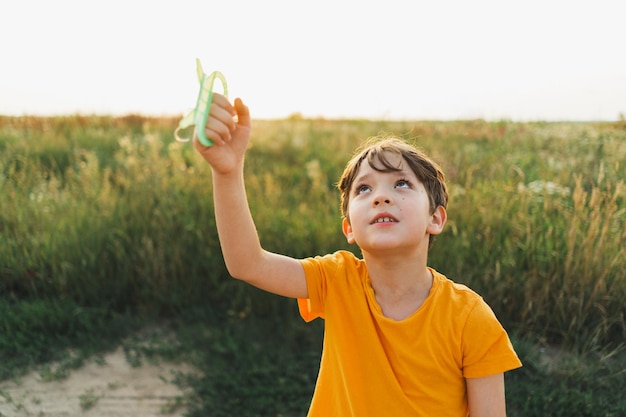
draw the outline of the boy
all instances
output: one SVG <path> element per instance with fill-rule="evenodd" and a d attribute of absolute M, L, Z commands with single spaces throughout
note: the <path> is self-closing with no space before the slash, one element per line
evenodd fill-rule
<path fill-rule="evenodd" d="M 299 260 L 266 251 L 261 246 L 247 202 L 243 173 L 244 157 L 250 137 L 251 126 L 249 110 L 239 98 L 231 105 L 224 96 L 215 93 L 205 131 L 216 145 L 206 148 L 195 139 L 195 146 L 212 168 L 216 222 L 225 261 L 231 275 L 269 292 L 297 299 L 301 315 L 307 322 L 319 316 L 325 320 L 325 336 L 319 375 L 309 413 L 310 417 L 347 416 L 450 416 L 505 417 L 504 372 L 521 366 L 506 333 L 482 298 L 464 286 L 456 284 L 427 266 L 427 254 L 432 237 L 442 232 L 446 219 L 447 191 L 442 171 L 429 158 L 398 138 L 369 144 L 348 163 L 340 182 L 343 232 L 348 242 L 357 244 L 362 251 L 362 260 L 345 251 L 319 257 Z"/>

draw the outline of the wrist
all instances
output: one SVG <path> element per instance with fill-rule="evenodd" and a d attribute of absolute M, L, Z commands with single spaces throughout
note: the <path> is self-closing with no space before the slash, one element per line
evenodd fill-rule
<path fill-rule="evenodd" d="M 215 167 L 211 167 L 211 171 L 213 179 L 213 181 L 225 182 L 229 182 L 238 181 L 243 179 L 243 164 L 238 164 L 230 169 L 225 171 L 216 169 Z"/>

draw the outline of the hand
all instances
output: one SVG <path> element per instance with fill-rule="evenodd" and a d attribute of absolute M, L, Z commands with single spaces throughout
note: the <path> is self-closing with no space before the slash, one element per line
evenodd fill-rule
<path fill-rule="evenodd" d="M 232 106 L 227 98 L 220 94 L 214 92 L 209 115 L 205 129 L 206 136 L 214 142 L 213 146 L 207 147 L 201 144 L 194 131 L 194 147 L 212 167 L 214 173 L 227 174 L 241 168 L 250 137 L 251 125 L 251 120 L 248 107 L 238 97 Z M 237 120 L 233 119 L 236 115 Z"/>

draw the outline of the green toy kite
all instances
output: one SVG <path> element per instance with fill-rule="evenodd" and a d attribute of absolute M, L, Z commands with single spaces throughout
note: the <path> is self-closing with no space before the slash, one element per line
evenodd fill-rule
<path fill-rule="evenodd" d="M 174 133 L 177 141 L 188 142 L 190 138 L 181 138 L 177 133 L 182 129 L 195 125 L 196 134 L 200 142 L 205 146 L 212 146 L 213 142 L 205 135 L 205 128 L 208 118 L 213 95 L 213 88 L 215 80 L 218 79 L 222 82 L 223 93 L 227 98 L 228 94 L 226 79 L 220 71 L 215 71 L 208 75 L 204 73 L 199 59 L 196 59 L 197 72 L 200 88 L 195 108 L 180 120 L 178 127 Z"/>

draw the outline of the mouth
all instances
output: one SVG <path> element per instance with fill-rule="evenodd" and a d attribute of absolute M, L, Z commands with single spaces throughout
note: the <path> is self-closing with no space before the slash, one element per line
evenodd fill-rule
<path fill-rule="evenodd" d="M 377 216 L 371 223 L 371 224 L 390 223 L 396 223 L 399 221 L 394 218 L 388 215 L 379 215 L 381 216 Z"/>

